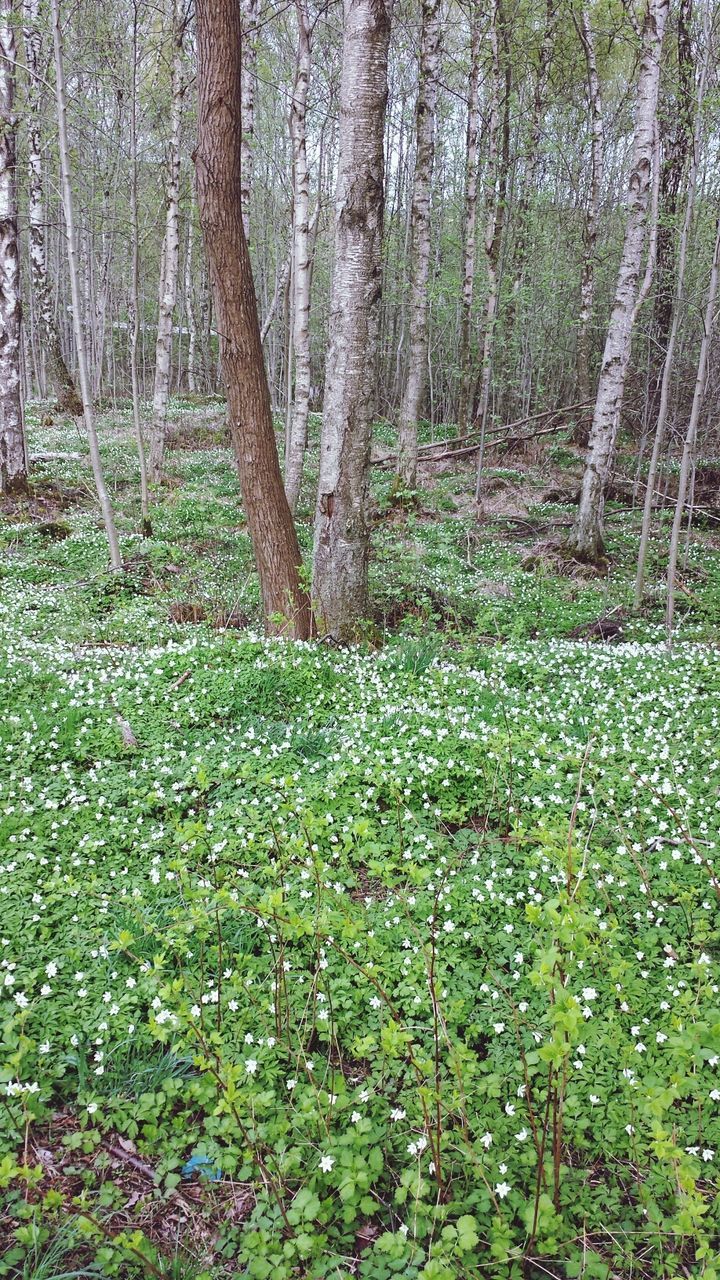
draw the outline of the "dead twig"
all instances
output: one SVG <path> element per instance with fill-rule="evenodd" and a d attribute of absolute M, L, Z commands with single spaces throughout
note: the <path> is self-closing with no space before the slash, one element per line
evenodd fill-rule
<path fill-rule="evenodd" d="M 187 669 L 170 687 L 171 692 L 179 689 L 191 675 L 191 669 Z"/>

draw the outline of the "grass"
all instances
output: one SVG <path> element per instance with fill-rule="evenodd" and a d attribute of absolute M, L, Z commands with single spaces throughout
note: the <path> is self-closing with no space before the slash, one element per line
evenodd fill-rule
<path fill-rule="evenodd" d="M 83 463 L 53 464 L 58 493 L 4 513 L 0 578 L 0 1008 L 4 1037 L 0 1068 L 0 1275 L 16 1277 L 70 1272 L 188 1277 L 421 1277 L 716 1277 L 720 1196 L 720 940 L 717 881 L 720 558 L 711 533 L 701 532 L 688 554 L 678 636 L 671 652 L 662 642 L 662 543 L 654 545 L 649 606 L 638 618 L 630 610 L 637 523 L 631 512 L 613 518 L 607 574 L 572 576 L 541 550 L 572 510 L 541 498 L 558 483 L 552 459 L 497 468 L 503 498 L 480 527 L 465 506 L 471 475 L 460 467 L 436 476 L 418 506 L 397 508 L 388 472 L 375 471 L 371 605 L 366 646 L 344 652 L 262 639 L 251 555 L 218 406 L 178 405 L 167 482 L 155 504 L 153 539 L 141 539 L 128 414 L 106 414 L 100 425 L 129 574 L 112 581 Z M 605 614 L 622 620 L 622 642 L 610 646 L 572 637 Z M 32 448 L 77 449 L 72 429 L 31 424 Z M 311 466 L 301 504 L 301 544 L 310 553 Z M 119 720 L 131 725 L 137 746 L 124 744 Z M 562 486 L 573 478 L 562 450 Z M 41 522 L 67 526 L 49 537 Z"/>

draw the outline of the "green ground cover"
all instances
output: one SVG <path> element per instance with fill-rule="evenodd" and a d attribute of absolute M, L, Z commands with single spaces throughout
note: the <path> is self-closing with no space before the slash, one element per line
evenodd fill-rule
<path fill-rule="evenodd" d="M 119 511 L 128 580 L 112 582 L 82 462 L 47 464 L 63 492 L 42 489 L 44 506 L 6 511 L 0 527 L 0 1189 L 0 1275 L 48 1280 L 62 1274 L 199 1277 L 541 1277 L 705 1277 L 720 1273 L 720 885 L 714 870 L 720 826 L 720 666 L 717 659 L 720 552 L 702 531 L 687 560 L 676 645 L 663 645 L 659 544 L 649 607 L 639 618 L 629 615 L 636 523 L 631 512 L 611 520 L 610 568 L 604 577 L 571 574 L 537 544 L 570 509 L 543 499 L 551 478 L 543 466 L 504 466 L 490 476 L 498 493 L 524 485 L 524 527 L 497 510 L 484 527 L 462 510 L 469 474 L 457 468 L 437 476 L 419 505 L 393 503 L 391 474 L 378 470 L 368 644 L 353 651 L 265 640 L 258 634 L 257 589 L 229 456 L 217 427 L 217 409 L 176 404 L 178 438 L 150 540 L 140 539 L 129 417 L 116 413 L 103 420 L 103 445 Z M 623 621 L 620 644 L 571 638 L 601 615 Z M 71 428 L 32 426 L 33 448 L 77 449 Z M 301 536 L 308 552 L 312 475 L 308 477 Z"/>

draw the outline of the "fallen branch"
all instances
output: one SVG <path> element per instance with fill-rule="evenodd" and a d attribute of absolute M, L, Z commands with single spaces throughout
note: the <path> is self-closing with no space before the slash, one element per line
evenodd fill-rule
<path fill-rule="evenodd" d="M 505 443 L 512 440 L 522 441 L 529 440 L 564 429 L 563 423 L 526 434 L 514 436 L 510 432 L 531 422 L 563 415 L 575 410 L 590 408 L 590 401 L 578 403 L 536 413 L 507 424 L 500 424 L 486 431 L 486 439 L 494 445 Z M 462 444 L 459 438 L 449 438 L 419 446 L 418 464 L 443 460 L 449 457 L 458 457 L 479 451 L 480 442 L 470 445 Z M 383 468 L 395 463 L 398 455 L 392 455 L 377 460 L 372 464 Z M 468 440 L 480 434 L 480 429 L 465 434 L 462 440 Z M 445 451 L 438 454 L 429 452 L 442 447 Z M 461 447 L 452 447 L 455 443 Z"/>
<path fill-rule="evenodd" d="M 124 1163 L 128 1165 L 154 1183 L 159 1182 L 159 1177 L 156 1171 L 147 1163 L 131 1153 L 117 1146 L 111 1145 L 108 1149 L 110 1154 Z"/>
<path fill-rule="evenodd" d="M 500 436 L 496 432 L 489 433 L 486 442 L 486 448 L 490 449 L 510 442 L 519 443 L 528 442 L 549 434 L 553 434 L 566 428 L 564 423 L 559 423 L 551 427 L 544 428 L 535 432 L 513 436 Z M 430 464 L 450 458 L 456 458 L 478 452 L 480 448 L 480 442 L 472 445 L 456 449 L 450 449 L 442 453 L 418 457 L 418 466 Z M 395 461 L 394 458 L 379 460 L 375 465 L 384 466 Z"/>
<path fill-rule="evenodd" d="M 526 416 L 507 424 L 501 424 L 492 427 L 486 431 L 486 435 L 494 435 L 499 432 L 510 431 L 534 421 L 569 413 L 576 410 L 589 408 L 592 403 L 583 401 L 542 411 Z M 444 439 L 419 446 L 419 453 L 443 446 L 452 446 L 453 438 Z M 468 433 L 462 439 L 466 441 L 482 434 L 482 428 L 479 427 Z M 458 439 L 458 444 L 463 442 Z"/>
<path fill-rule="evenodd" d="M 36 463 L 50 461 L 62 461 L 66 460 L 73 461 L 82 461 L 83 455 L 78 452 L 39 452 L 30 455 L 30 463 Z"/>

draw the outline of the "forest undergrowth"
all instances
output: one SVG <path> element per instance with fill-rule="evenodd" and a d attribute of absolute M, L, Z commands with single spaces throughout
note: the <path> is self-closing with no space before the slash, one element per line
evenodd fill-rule
<path fill-rule="evenodd" d="M 701 514 L 683 567 L 673 647 L 663 638 L 662 538 L 653 543 L 648 606 L 640 616 L 630 608 L 639 516 L 622 497 L 608 506 L 608 563 L 600 574 L 568 561 L 561 549 L 579 479 L 578 456 L 561 436 L 533 454 L 491 459 L 483 522 L 470 509 L 471 471 L 451 459 L 424 477 L 422 494 L 397 494 L 392 472 L 375 466 L 371 613 L 361 647 L 263 639 L 256 581 L 219 405 L 175 401 L 167 481 L 154 504 L 152 538 L 141 537 L 130 414 L 108 412 L 99 423 L 127 572 L 120 581 L 106 574 L 106 550 L 83 461 L 55 458 L 29 500 L 7 501 L 0 523 L 0 1024 L 0 1276 L 47 1280 L 67 1274 L 212 1280 L 235 1277 L 459 1280 L 463 1277 L 717 1278 L 720 1228 L 720 884 L 715 868 L 719 832 L 720 524 Z M 28 426 L 32 452 L 75 453 L 74 427 L 40 424 L 40 411 Z M 310 556 L 312 467 L 299 506 L 300 543 Z M 390 428 L 378 427 L 378 457 L 394 446 Z"/>

